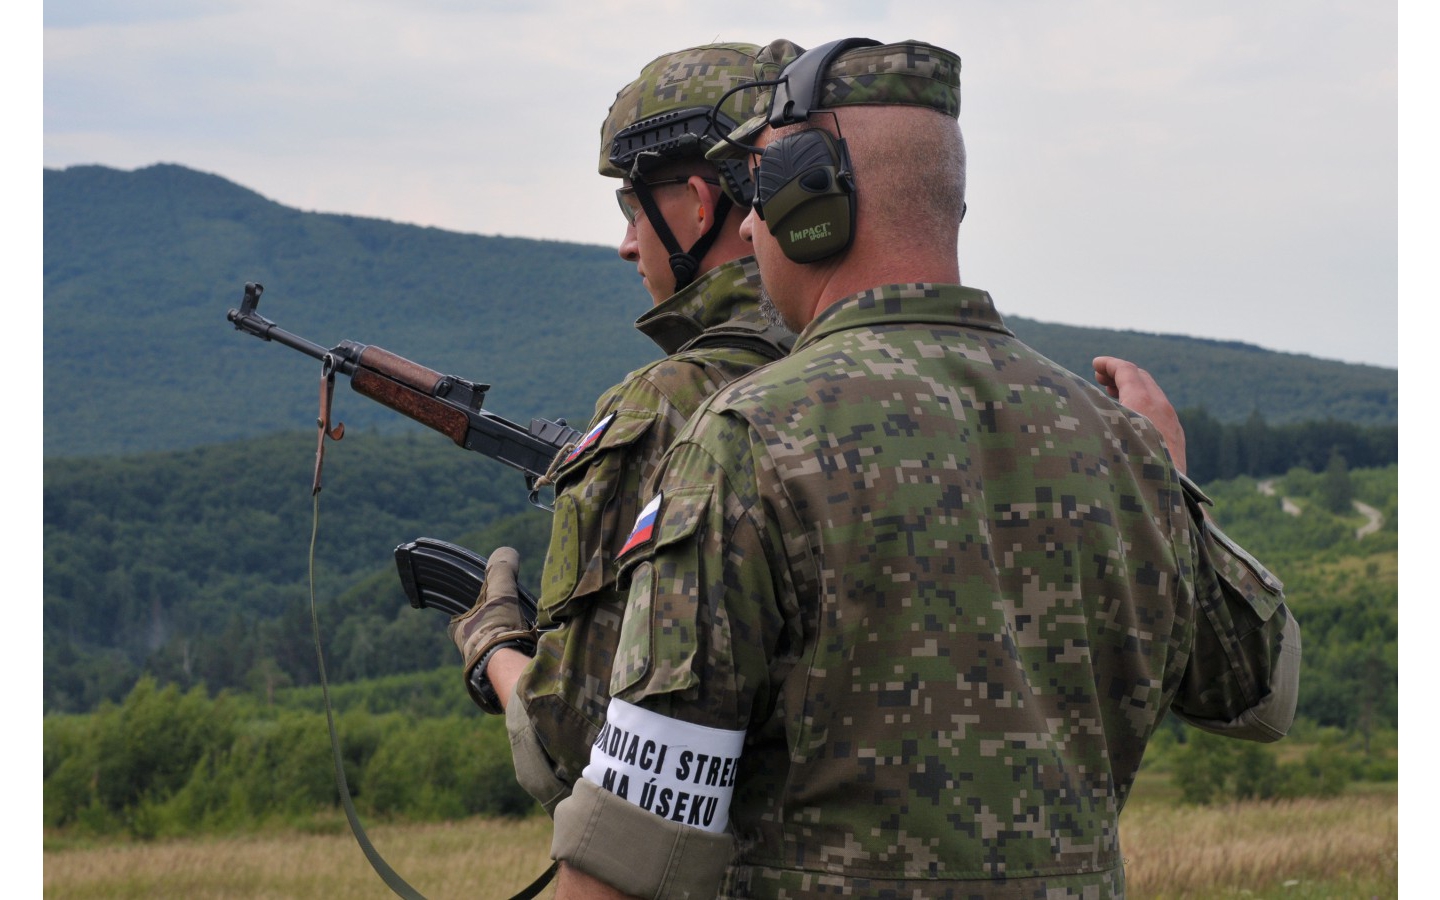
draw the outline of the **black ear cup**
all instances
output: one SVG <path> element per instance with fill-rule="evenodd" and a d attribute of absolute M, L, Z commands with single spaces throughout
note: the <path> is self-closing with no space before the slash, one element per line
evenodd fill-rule
<path fill-rule="evenodd" d="M 823 130 L 812 129 L 785 136 L 766 147 L 756 171 L 755 208 L 788 259 L 801 263 L 816 262 L 843 252 L 852 241 L 855 212 L 855 194 L 846 144 Z"/>

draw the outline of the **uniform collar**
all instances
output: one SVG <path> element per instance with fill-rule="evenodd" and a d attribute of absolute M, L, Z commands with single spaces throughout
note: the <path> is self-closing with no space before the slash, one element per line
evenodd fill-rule
<path fill-rule="evenodd" d="M 678 352 L 680 348 L 709 329 L 742 318 L 760 319 L 758 308 L 760 281 L 758 268 L 753 257 L 746 256 L 716 267 L 639 317 L 634 326 L 652 340 L 668 355 Z"/>
<path fill-rule="evenodd" d="M 804 329 L 796 343 L 796 350 L 822 337 L 839 331 L 885 323 L 939 324 L 988 330 L 1014 337 L 998 313 L 988 292 L 952 284 L 928 283 L 905 283 L 879 286 L 844 298 L 828 306 Z"/>

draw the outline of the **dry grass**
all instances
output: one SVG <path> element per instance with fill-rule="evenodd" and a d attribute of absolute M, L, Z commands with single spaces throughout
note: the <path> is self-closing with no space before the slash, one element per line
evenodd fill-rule
<path fill-rule="evenodd" d="M 1155 804 L 1128 808 L 1120 823 L 1130 895 L 1145 898 L 1282 897 L 1286 898 L 1389 897 L 1398 896 L 1398 811 L 1395 793 L 1354 794 L 1334 799 L 1313 799 L 1197 808 Z"/>
<path fill-rule="evenodd" d="M 329 834 L 288 834 L 134 844 L 119 844 L 46 851 L 44 855 L 44 897 L 63 898 L 182 898 L 198 900 L 267 900 L 271 898 L 339 898 L 358 900 L 395 897 L 371 867 L 348 829 Z M 549 866 L 549 819 L 535 817 L 519 821 L 475 819 L 456 823 L 365 826 L 372 844 L 400 877 L 428 898 L 509 898 Z M 553 895 L 553 886 L 540 896 Z"/>
<path fill-rule="evenodd" d="M 1248 804 L 1209 808 L 1176 807 L 1158 783 L 1152 791 L 1138 791 L 1121 819 L 1130 897 L 1199 900 L 1218 898 L 1361 898 L 1398 896 L 1398 811 L 1394 790 L 1332 799 Z M 342 823 L 323 834 L 303 833 L 136 844 L 130 843 L 65 847 L 53 841 L 44 854 L 44 896 L 56 898 L 195 898 L 201 900 L 252 898 L 393 898 Z M 373 844 L 400 875 L 428 898 L 508 898 L 548 866 L 549 821 L 541 817 L 517 821 L 475 819 L 456 823 L 368 827 Z"/>

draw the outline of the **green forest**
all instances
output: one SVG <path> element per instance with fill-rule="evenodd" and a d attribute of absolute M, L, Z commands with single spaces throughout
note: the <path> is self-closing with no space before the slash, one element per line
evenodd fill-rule
<path fill-rule="evenodd" d="M 486 408 L 519 423 L 535 415 L 584 423 L 598 394 L 659 353 L 630 323 L 649 306 L 632 269 L 610 248 L 476 235 L 285 208 L 218 176 L 164 164 L 129 172 L 94 165 L 45 171 L 44 274 L 43 670 L 45 826 L 144 837 L 302 821 L 335 806 L 307 590 L 313 517 L 315 606 L 355 800 L 368 815 L 424 819 L 531 809 L 511 777 L 502 725 L 479 717 L 458 681 L 442 614 L 408 607 L 392 562 L 395 545 L 426 535 L 486 552 L 503 543 L 520 549 L 523 579 L 535 585 L 549 538 L 550 514 L 528 505 L 522 476 L 343 388 L 336 392 L 335 418 L 348 424 L 344 440 L 328 444 L 323 491 L 311 501 L 319 363 L 295 351 L 236 332 L 224 318 L 250 280 L 266 285 L 259 313 L 324 347 L 346 340 L 379 345 L 431 368 L 492 386 Z M 1305 635 L 1300 729 L 1324 758 L 1243 765 L 1269 774 L 1264 785 L 1225 782 L 1237 762 L 1172 722 L 1152 753 L 1196 800 L 1259 791 L 1282 796 L 1333 789 L 1338 780 L 1393 778 L 1397 721 L 1398 539 L 1398 373 L 1227 342 L 1006 319 L 1019 337 L 1082 376 L 1097 353 L 1126 357 L 1151 370 L 1182 414 L 1191 473 L 1216 499 L 1219 522 L 1281 576 Z"/>
<path fill-rule="evenodd" d="M 319 363 L 295 351 L 236 332 L 225 315 L 239 305 L 247 281 L 266 287 L 258 312 L 283 328 L 328 348 L 346 340 L 378 346 L 442 372 L 495 386 L 486 405 L 499 415 L 522 422 L 533 416 L 588 419 L 598 392 L 657 353 L 630 323 L 649 306 L 633 271 L 611 248 L 455 233 L 373 219 L 301 212 L 272 202 L 223 179 L 170 164 L 127 172 L 92 165 L 45 172 L 44 446 L 46 458 L 184 449 L 307 427 L 315 416 Z M 405 431 L 398 416 L 342 388 L 337 394 L 337 417 L 355 427 Z"/>
<path fill-rule="evenodd" d="M 250 279 L 269 285 L 258 311 L 290 331 L 327 346 L 344 338 L 375 343 L 442 371 L 493 384 L 494 412 L 523 423 L 532 413 L 583 422 L 599 392 L 657 353 L 629 324 L 644 306 L 632 267 L 607 248 L 459 234 L 377 220 L 290 210 L 215 175 L 162 164 L 130 172 L 90 165 L 45 172 L 44 709 L 77 712 L 122 699 L 141 676 L 213 690 L 308 684 L 315 674 L 302 627 L 310 470 L 319 368 L 308 356 L 236 331 L 223 318 Z M 525 505 L 520 477 L 341 387 L 334 405 L 350 436 L 332 447 L 315 567 L 338 678 L 365 678 L 425 670 L 444 659 L 444 642 L 405 605 L 389 557 L 394 545 L 423 535 L 467 544 L 484 553 L 503 535 L 538 567 L 548 526 L 545 514 Z M 1200 481 L 1323 469 L 1336 453 L 1352 468 L 1384 467 L 1398 460 L 1397 372 L 1212 341 L 1049 325 L 1016 318 L 1012 327 L 1054 359 L 1083 374 L 1096 351 L 1126 355 L 1153 370 L 1183 414 L 1193 475 Z"/>
<path fill-rule="evenodd" d="M 186 688 L 244 689 L 257 682 L 273 685 L 309 685 L 317 677 L 309 639 L 306 585 L 315 437 L 296 433 L 172 452 L 108 458 L 59 458 L 46 461 L 44 481 L 44 709 L 83 712 L 103 700 L 118 701 L 143 674 Z M 549 515 L 527 504 L 522 476 L 509 468 L 459 449 L 434 432 L 389 435 L 357 430 L 328 446 L 315 558 L 316 585 L 332 657 L 332 676 L 344 681 L 432 669 L 453 652 L 430 614 L 408 608 L 392 560 L 396 545 L 423 536 L 459 543 L 483 554 L 503 543 L 517 547 L 533 585 L 548 542 Z M 1396 463 L 1395 430 L 1350 425 L 1266 427 L 1262 421 L 1214 427 L 1215 453 L 1202 414 L 1186 414 L 1191 470 L 1202 483 L 1211 483 L 1208 470 L 1233 463 L 1235 474 L 1322 471 L 1330 465 L 1388 466 Z"/>
<path fill-rule="evenodd" d="M 1336 463 L 1317 473 L 1299 469 L 1262 483 L 1246 476 L 1206 485 L 1218 522 L 1284 580 L 1288 602 L 1303 627 L 1304 655 L 1296 738 L 1309 747 L 1302 759 L 1284 760 L 1269 746 L 1210 740 L 1170 718 L 1147 756 L 1146 765 L 1169 772 L 1188 802 L 1219 802 L 1229 798 L 1333 795 L 1355 780 L 1394 781 L 1397 776 L 1398 552 L 1398 467 L 1355 470 Z M 45 717 L 44 780 L 45 825 L 72 834 L 127 834 L 140 837 L 246 830 L 282 823 L 300 826 L 337 805 L 321 696 L 313 676 L 283 671 L 288 652 L 316 667 L 304 598 L 295 597 L 276 625 L 290 634 L 241 622 L 212 651 L 216 660 L 228 654 L 237 684 L 223 689 L 183 672 L 170 653 L 118 696 L 81 713 L 52 712 Z M 390 573 L 376 575 L 319 605 L 328 672 L 340 683 L 331 687 L 348 778 L 357 806 L 365 816 L 418 820 L 529 813 L 535 808 L 514 782 L 502 721 L 480 715 L 465 693 L 441 615 L 403 606 Z M 494 540 L 543 542 L 542 515 L 505 515 L 474 542 L 488 548 Z M 434 650 L 433 664 L 423 670 L 379 676 L 408 646 Z M 278 561 L 301 560 L 303 546 L 274 551 Z M 337 524 L 325 542 L 343 543 Z M 341 513 L 327 509 L 321 520 L 334 521 Z M 197 649 L 192 666 L 208 657 Z"/>
<path fill-rule="evenodd" d="M 45 708 L 76 711 L 122 697 L 143 673 L 185 687 L 242 688 L 255 678 L 268 683 L 305 684 L 315 681 L 306 592 L 315 437 L 291 434 L 162 454 L 47 461 L 45 478 L 44 619 Z M 448 646 L 438 614 L 407 607 L 391 555 L 397 545 L 422 535 L 466 544 L 483 553 L 505 542 L 524 552 L 528 572 L 541 563 L 549 534 L 549 515 L 528 505 L 523 477 L 506 466 L 460 450 L 438 434 L 380 435 L 359 430 L 328 446 L 315 559 L 316 587 L 324 619 L 334 627 L 332 676 L 342 681 L 434 667 Z"/>

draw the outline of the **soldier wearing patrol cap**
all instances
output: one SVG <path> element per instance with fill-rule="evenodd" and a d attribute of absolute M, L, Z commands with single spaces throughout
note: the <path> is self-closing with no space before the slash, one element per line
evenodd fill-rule
<path fill-rule="evenodd" d="M 623 181 L 616 193 L 627 224 L 619 255 L 635 263 L 655 304 L 636 323 L 668 356 L 634 372 L 600 397 L 585 436 L 558 456 L 546 477 L 557 489 L 552 537 L 544 568 L 537 627 L 526 627 L 515 594 L 516 551 L 501 547 L 490 555 L 486 588 L 472 610 L 452 622 L 451 635 L 461 652 L 472 697 L 488 712 L 506 712 L 519 782 L 550 811 L 567 795 L 588 760 L 589 748 L 604 720 L 612 660 L 626 595 L 616 589 L 617 555 L 642 502 L 641 484 L 654 473 L 664 450 L 699 404 L 716 390 L 757 367 L 783 356 L 795 336 L 763 321 L 758 309 L 758 269 L 737 229 L 748 210 L 749 178 L 743 163 L 706 161 L 703 153 L 718 140 L 712 121 L 727 129 L 745 116 L 738 93 L 721 102 L 728 90 L 752 77 L 757 45 L 725 43 L 690 48 L 655 58 L 616 98 L 601 128 L 600 173 Z"/>
<path fill-rule="evenodd" d="M 582 779 L 556 811 L 554 853 L 563 863 L 560 896 L 891 897 L 1092 897 L 1124 895 L 1118 821 L 1148 741 L 1167 710 L 1213 732 L 1262 742 L 1283 737 L 1294 715 L 1300 637 L 1277 580 L 1212 526 L 1157 425 L 1015 339 L 985 292 L 960 286 L 956 242 L 965 206 L 958 56 L 925 43 L 846 40 L 803 52 L 785 40 L 770 45 L 757 61 L 758 112 L 710 152 L 746 160 L 757 188 L 746 224 L 774 313 L 802 332 L 791 355 L 726 387 L 704 404 L 672 446 L 618 561 L 630 591 L 610 682 L 611 704 Z M 1103 357 L 1096 373 L 1109 392 L 1162 418 L 1174 415 L 1155 382 L 1131 364 Z"/>

